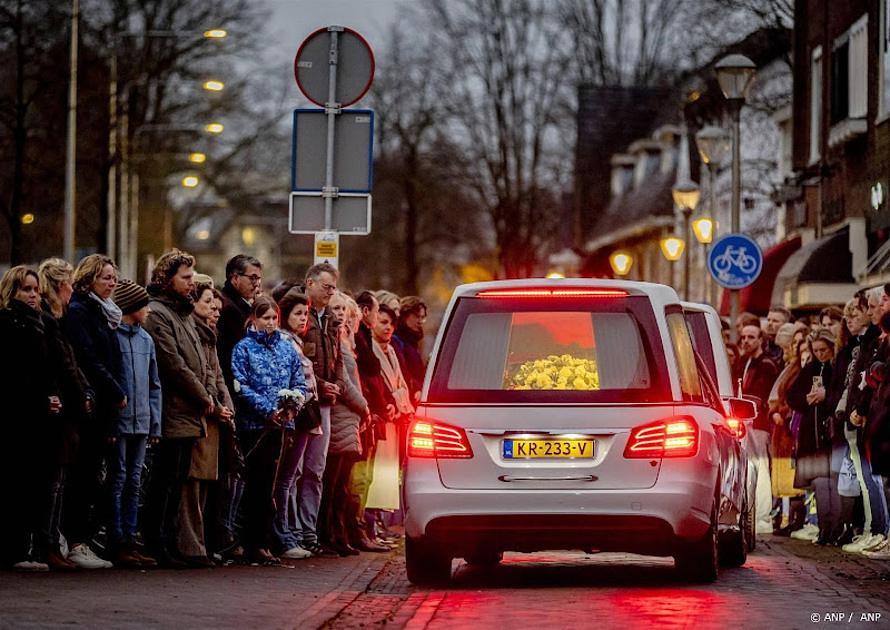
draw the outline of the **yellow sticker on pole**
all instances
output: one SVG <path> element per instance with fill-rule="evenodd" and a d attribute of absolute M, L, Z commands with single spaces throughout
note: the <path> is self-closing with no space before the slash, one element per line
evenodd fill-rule
<path fill-rule="evenodd" d="M 316 232 L 315 237 L 314 258 L 315 264 L 326 262 L 331 264 L 337 267 L 339 252 L 339 234 L 332 232 Z"/>

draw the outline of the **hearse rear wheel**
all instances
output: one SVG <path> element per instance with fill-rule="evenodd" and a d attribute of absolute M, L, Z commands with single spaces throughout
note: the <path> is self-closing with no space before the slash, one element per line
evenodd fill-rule
<path fill-rule="evenodd" d="M 408 580 L 414 584 L 421 585 L 437 585 L 449 582 L 451 575 L 452 557 L 420 541 L 406 536 L 405 547 L 406 567 Z"/>

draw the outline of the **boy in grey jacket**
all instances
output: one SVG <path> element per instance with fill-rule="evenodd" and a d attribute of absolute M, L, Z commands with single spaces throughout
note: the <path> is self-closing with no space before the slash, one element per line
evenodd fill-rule
<path fill-rule="evenodd" d="M 144 288 L 129 280 L 124 280 L 115 288 L 113 299 L 124 315 L 116 331 L 122 355 L 122 363 L 119 381 L 123 386 L 126 396 L 110 438 L 113 445 L 109 459 L 109 469 L 111 485 L 111 511 L 110 538 L 115 550 L 114 565 L 137 568 L 158 566 L 156 560 L 138 552 L 135 543 L 142 470 L 148 443 L 156 444 L 161 434 L 161 388 L 153 338 L 141 327 L 149 313 L 149 295 Z"/>

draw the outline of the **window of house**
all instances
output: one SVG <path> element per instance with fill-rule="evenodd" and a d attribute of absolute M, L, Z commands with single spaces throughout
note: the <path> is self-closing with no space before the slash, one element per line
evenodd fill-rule
<path fill-rule="evenodd" d="M 849 53 L 849 39 L 834 49 L 831 60 L 831 86 L 830 119 L 832 125 L 840 122 L 848 118 L 849 108 L 849 77 L 848 73 L 849 67 L 848 63 Z"/>
<path fill-rule="evenodd" d="M 879 115 L 882 118 L 890 115 L 890 0 L 881 0 L 880 4 L 881 10 L 879 36 Z"/>
<path fill-rule="evenodd" d="M 821 152 L 822 97 L 822 50 L 821 46 L 813 50 L 811 58 L 810 85 L 810 163 L 814 163 L 819 159 Z"/>
<path fill-rule="evenodd" d="M 831 61 L 831 103 L 830 120 L 833 125 L 849 118 L 863 118 L 867 112 L 868 86 L 867 82 L 868 70 L 868 16 L 864 15 L 845 33 L 835 41 Z"/>

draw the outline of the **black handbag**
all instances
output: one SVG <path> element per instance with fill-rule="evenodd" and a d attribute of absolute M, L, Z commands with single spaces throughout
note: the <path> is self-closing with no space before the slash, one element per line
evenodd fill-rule
<path fill-rule="evenodd" d="M 303 405 L 300 411 L 294 419 L 294 425 L 296 431 L 308 432 L 321 426 L 322 422 L 322 418 L 319 403 L 317 399 L 312 399 Z"/>

